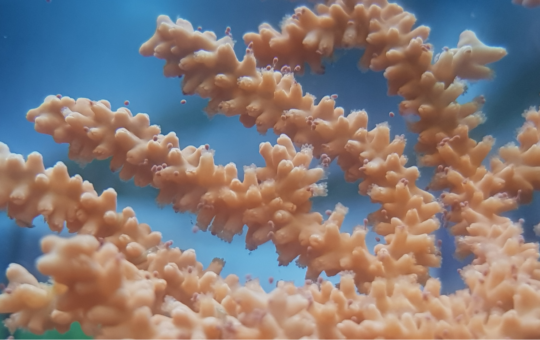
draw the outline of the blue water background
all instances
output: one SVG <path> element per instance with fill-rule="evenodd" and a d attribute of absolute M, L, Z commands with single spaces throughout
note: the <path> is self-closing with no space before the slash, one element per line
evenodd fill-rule
<path fill-rule="evenodd" d="M 175 130 L 182 146 L 208 144 L 215 150 L 216 164 L 235 162 L 241 173 L 242 165 L 262 165 L 263 161 L 258 152 L 258 144 L 267 140 L 275 144 L 277 136 L 270 132 L 264 136 L 242 126 L 238 119 L 217 116 L 210 120 L 202 111 L 206 101 L 196 97 L 183 97 L 177 80 L 162 77 L 163 61 L 139 56 L 138 49 L 155 31 L 157 16 L 161 14 L 188 19 L 196 26 L 215 31 L 220 37 L 229 25 L 237 42 L 235 49 L 242 57 L 245 49 L 242 39 L 243 32 L 256 30 L 260 23 L 268 22 L 275 26 L 300 3 L 282 0 L 154 0 L 95 0 L 89 1 L 67 0 L 0 0 L 0 141 L 8 144 L 12 152 L 26 155 L 35 150 L 43 155 L 46 166 L 53 166 L 58 160 L 68 164 L 70 174 L 79 174 L 93 183 L 98 192 L 113 186 L 119 194 L 119 209 L 129 205 L 135 209 L 140 222 L 146 222 L 182 249 L 195 248 L 199 260 L 206 265 L 215 257 L 226 258 L 223 275 L 234 273 L 243 278 L 247 274 L 260 279 L 265 289 L 272 289 L 266 278 L 293 280 L 297 285 L 303 282 L 304 270 L 294 266 L 278 267 L 273 244 L 267 244 L 254 251 L 245 250 L 243 236 L 237 236 L 230 245 L 207 233 L 192 233 L 194 217 L 189 214 L 175 214 L 169 206 L 161 209 L 154 203 L 156 189 L 135 187 L 132 182 L 123 182 L 109 170 L 107 162 L 94 162 L 83 168 L 67 159 L 67 145 L 56 145 L 50 136 L 38 134 L 24 117 L 27 111 L 40 105 L 47 94 L 61 94 L 75 98 L 108 99 L 116 109 L 129 99 L 131 111 L 149 113 L 152 123 L 160 125 L 164 133 Z M 397 2 L 417 16 L 418 22 L 432 27 L 430 42 L 439 50 L 456 45 L 460 32 L 472 28 L 486 44 L 502 46 L 508 49 L 509 55 L 494 66 L 496 77 L 495 81 L 472 84 L 467 95 L 459 100 L 469 100 L 483 93 L 487 100 L 484 110 L 489 120 L 473 132 L 475 139 L 490 134 L 496 137 L 498 147 L 514 140 L 516 129 L 524 123 L 521 115 L 526 108 L 540 103 L 540 9 L 528 10 L 511 4 L 510 0 L 485 0 L 423 1 L 403 0 Z M 337 62 L 328 65 L 325 76 L 307 74 L 299 78 L 304 90 L 317 96 L 339 94 L 338 104 L 347 110 L 366 109 L 370 116 L 370 126 L 389 120 L 393 134 L 405 133 L 409 141 L 407 149 L 410 165 L 417 160 L 411 151 L 416 137 L 406 131 L 402 117 L 388 118 L 389 111 L 396 112 L 400 98 L 386 96 L 386 81 L 381 73 L 362 73 L 355 67 L 361 51 L 340 52 Z M 20 263 L 44 280 L 34 269 L 35 260 L 40 254 L 39 239 L 50 232 L 38 216 L 33 229 L 19 228 L 0 211 L 0 272 L 11 262 Z M 378 207 L 357 194 L 357 183 L 346 183 L 339 168 L 333 164 L 328 177 L 329 196 L 314 199 L 314 210 L 322 212 L 340 202 L 351 208 L 342 230 L 349 231 Z M 443 266 L 431 273 L 441 278 L 445 293 L 463 286 L 455 270 L 464 264 L 453 259 L 453 239 L 442 228 L 436 236 L 443 240 Z M 536 241 L 531 227 L 540 221 L 538 194 L 535 202 L 511 214 L 515 217 L 525 217 L 526 239 Z M 421 187 L 429 181 L 432 169 L 422 169 Z M 369 239 L 370 250 L 375 244 L 373 232 Z"/>

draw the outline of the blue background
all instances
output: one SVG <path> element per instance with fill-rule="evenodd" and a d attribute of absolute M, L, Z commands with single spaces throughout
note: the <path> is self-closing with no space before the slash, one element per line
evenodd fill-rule
<path fill-rule="evenodd" d="M 46 167 L 61 161 L 67 163 L 71 175 L 78 173 L 93 183 L 99 192 L 112 186 L 119 192 L 119 209 L 129 205 L 134 208 L 140 221 L 148 223 L 182 249 L 193 248 L 205 266 L 215 257 L 224 257 L 227 263 L 222 274 L 235 273 L 242 278 L 247 274 L 260 279 L 266 289 L 272 289 L 266 278 L 293 280 L 300 285 L 305 271 L 294 266 L 278 267 L 273 245 L 267 244 L 252 252 L 246 250 L 242 237 L 236 237 L 230 246 L 207 233 L 191 233 L 194 217 L 189 214 L 174 214 L 170 207 L 160 208 L 153 202 L 157 192 L 151 188 L 137 188 L 130 182 L 121 182 L 116 174 L 110 173 L 107 162 L 94 162 L 83 168 L 67 159 L 67 145 L 56 145 L 50 136 L 37 134 L 25 117 L 26 111 L 39 105 L 48 94 L 61 94 L 75 98 L 108 99 L 116 109 L 129 99 L 131 111 L 149 113 L 152 123 L 160 125 L 164 133 L 175 130 L 182 146 L 208 144 L 216 151 L 216 163 L 223 164 L 233 161 L 239 166 L 264 163 L 258 153 L 258 144 L 264 141 L 276 142 L 276 136 L 270 132 L 264 137 L 253 129 L 246 129 L 234 118 L 217 116 L 210 120 L 202 111 L 206 101 L 195 97 L 184 97 L 181 93 L 178 79 L 167 79 L 162 76 L 163 61 L 140 56 L 137 49 L 155 32 L 157 15 L 179 16 L 206 30 L 214 30 L 220 37 L 229 25 L 237 42 L 235 49 L 240 56 L 244 54 L 243 33 L 254 30 L 265 20 L 275 26 L 301 2 L 281 0 L 154 0 L 95 0 L 89 1 L 67 0 L 0 0 L 0 141 L 8 144 L 12 152 L 26 155 L 34 150 L 43 154 Z M 468 100 L 483 93 L 488 101 L 483 109 L 489 120 L 472 133 L 476 140 L 487 134 L 495 136 L 499 147 L 513 140 L 517 129 L 523 122 L 521 115 L 526 108 L 540 104 L 540 9 L 530 10 L 513 5 L 510 0 L 482 0 L 424 1 L 403 0 L 397 2 L 416 15 L 419 23 L 432 27 L 430 41 L 439 52 L 444 46 L 454 47 L 461 32 L 466 29 L 473 29 L 484 43 L 506 47 L 509 55 L 494 65 L 496 76 L 495 81 L 472 84 L 467 95 L 459 100 Z M 370 115 L 370 127 L 389 119 L 393 134 L 407 133 L 410 164 L 414 164 L 415 158 L 411 152 L 416 136 L 406 132 L 402 117 L 388 118 L 388 112 L 397 110 L 400 97 L 386 97 L 386 81 L 381 73 L 362 73 L 355 67 L 361 51 L 339 52 L 339 61 L 328 66 L 325 76 L 307 74 L 299 78 L 304 90 L 320 97 L 329 94 L 339 94 L 338 104 L 347 110 L 366 109 Z M 20 229 L 0 211 L 0 271 L 15 261 L 33 270 L 36 257 L 40 255 L 39 239 L 50 231 L 38 217 L 34 229 Z M 357 194 L 357 183 L 346 183 L 340 170 L 333 165 L 328 180 L 329 196 L 314 199 L 314 209 L 323 212 L 340 202 L 350 208 L 343 230 L 348 232 L 378 207 Z M 441 278 L 445 293 L 463 286 L 455 269 L 463 265 L 452 258 L 453 242 L 446 230 L 439 230 L 437 237 L 443 240 L 443 267 L 432 272 Z M 527 240 L 536 240 L 531 227 L 540 221 L 539 202 L 537 198 L 533 203 L 511 214 L 515 217 L 524 217 Z M 423 169 L 422 184 L 428 183 L 432 169 Z M 370 249 L 374 246 L 373 233 L 370 238 Z"/>

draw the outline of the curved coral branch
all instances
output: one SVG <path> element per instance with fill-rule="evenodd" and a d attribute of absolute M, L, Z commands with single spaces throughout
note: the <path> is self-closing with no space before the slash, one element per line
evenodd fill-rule
<path fill-rule="evenodd" d="M 251 46 L 260 66 L 265 66 L 274 60 L 275 66 L 288 66 L 301 69 L 306 62 L 317 72 L 323 70 L 322 59 L 331 57 L 337 48 L 360 48 L 366 49 L 359 63 L 360 68 L 383 72 L 388 81 L 389 95 L 401 95 L 404 99 L 400 106 L 400 113 L 405 116 L 416 115 L 419 119 L 409 124 L 410 129 L 420 134 L 416 149 L 421 155 L 420 160 L 424 165 L 433 166 L 441 165 L 456 167 L 460 164 L 446 163 L 435 146 L 442 141 L 450 140 L 450 145 L 459 156 L 465 155 L 477 144 L 467 136 L 469 131 L 484 121 L 479 111 L 483 98 L 464 104 L 458 104 L 456 100 L 465 90 L 464 80 L 491 79 L 494 72 L 484 65 L 497 61 L 507 54 L 503 48 L 489 47 L 479 41 L 473 31 L 466 31 L 461 34 L 457 47 L 453 49 L 446 48 L 433 59 L 432 47 L 424 43 L 429 37 L 429 28 L 425 26 L 413 28 L 416 20 L 413 14 L 405 11 L 399 5 L 383 0 L 332 0 L 317 6 L 314 12 L 305 7 L 297 8 L 294 15 L 285 19 L 281 25 L 281 33 L 267 24 L 260 25 L 258 33 L 247 33 L 243 40 Z"/>
<path fill-rule="evenodd" d="M 147 115 L 133 115 L 124 107 L 113 113 L 107 101 L 94 102 L 84 99 L 75 100 L 65 97 L 49 96 L 39 108 L 29 111 L 27 118 L 35 123 L 36 131 L 53 135 L 56 141 L 70 143 L 70 158 L 82 161 L 110 157 L 113 169 L 121 168 L 120 173 L 123 180 L 134 176 L 136 185 L 151 184 L 159 189 L 158 202 L 162 204 L 172 204 L 177 211 L 190 211 L 198 214 L 197 225 L 205 231 L 209 225 L 211 232 L 228 241 L 242 230 L 243 224 L 247 225 L 246 245 L 251 249 L 271 240 L 278 251 L 280 264 L 285 265 L 297 258 L 299 265 L 308 267 L 306 276 L 315 280 L 323 270 L 330 276 L 345 270 L 356 272 L 359 287 L 379 276 L 390 277 L 414 273 L 424 281 L 428 274 L 428 267 L 437 267 L 441 262 L 433 236 L 428 235 L 440 226 L 434 215 L 440 211 L 439 203 L 431 201 L 431 196 L 413 185 L 419 174 L 417 168 L 404 168 L 398 155 L 390 154 L 384 163 L 374 162 L 365 165 L 367 174 L 373 174 L 380 184 L 372 187 L 370 193 L 373 200 L 382 204 L 382 208 L 370 216 L 376 231 L 385 237 L 386 244 L 377 245 L 375 256 L 371 255 L 365 244 L 365 230 L 360 228 L 351 234 L 338 232 L 347 210 L 339 205 L 326 222 L 320 214 L 311 212 L 310 198 L 321 190 L 315 183 L 323 176 L 323 169 L 308 169 L 312 156 L 310 147 L 297 152 L 289 138 L 282 136 L 274 148 L 268 143 L 261 144 L 260 151 L 266 162 L 265 168 L 246 168 L 244 182 L 237 180 L 235 165 L 214 166 L 212 154 L 205 147 L 180 149 L 175 134 L 161 135 L 157 126 L 150 126 Z M 382 177 L 379 171 L 386 171 L 386 176 Z"/>

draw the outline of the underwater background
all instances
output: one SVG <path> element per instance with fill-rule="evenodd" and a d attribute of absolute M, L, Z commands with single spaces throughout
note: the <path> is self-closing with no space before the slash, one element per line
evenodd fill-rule
<path fill-rule="evenodd" d="M 177 214 L 169 207 L 160 208 L 153 202 L 158 192 L 152 188 L 137 188 L 131 181 L 123 182 L 109 170 L 108 162 L 94 162 L 83 167 L 67 159 L 67 145 L 57 145 L 49 135 L 39 135 L 25 118 L 27 111 L 40 105 L 45 97 L 51 94 L 109 100 L 114 110 L 129 101 L 128 108 L 134 113 L 149 113 L 152 124 L 161 125 L 163 133 L 176 132 L 182 146 L 208 144 L 215 150 L 216 164 L 236 163 L 242 178 L 242 166 L 251 164 L 262 165 L 264 160 L 258 153 L 258 144 L 267 140 L 275 144 L 277 136 L 270 132 L 264 136 L 242 126 L 238 119 L 218 115 L 210 119 L 202 112 L 207 100 L 182 96 L 178 78 L 164 78 L 162 74 L 163 61 L 140 56 L 137 49 L 155 32 L 157 16 L 161 14 L 187 19 L 204 30 L 213 30 L 220 38 L 228 25 L 236 41 L 235 50 L 240 57 L 244 55 L 243 33 L 256 30 L 265 21 L 277 28 L 282 18 L 300 5 L 314 6 L 311 1 L 269 0 L 91 0 L 0 0 L 0 142 L 7 143 L 12 152 L 26 155 L 34 151 L 41 153 L 48 168 L 60 160 L 67 164 L 71 175 L 78 174 L 93 183 L 99 193 L 112 186 L 118 193 L 118 209 L 132 205 L 140 221 L 163 233 L 164 240 L 173 240 L 176 247 L 196 249 L 198 260 L 207 266 L 215 256 L 227 260 L 222 275 L 237 274 L 243 281 L 246 274 L 259 279 L 266 291 L 272 288 L 267 279 L 292 280 L 297 284 L 304 282 L 304 270 L 295 266 L 278 267 L 274 246 L 269 242 L 253 252 L 245 249 L 243 236 L 236 236 L 230 245 L 207 233 L 191 231 L 195 220 L 192 214 Z M 417 23 L 431 27 L 430 42 L 438 52 L 445 46 L 454 47 L 461 32 L 471 28 L 486 45 L 506 47 L 509 55 L 493 65 L 496 75 L 494 80 L 470 84 L 468 93 L 459 100 L 467 101 L 483 93 L 487 101 L 483 109 L 488 119 L 470 135 L 477 140 L 488 133 L 497 139 L 497 147 L 513 141 L 517 130 L 523 123 L 522 113 L 526 108 L 540 105 L 540 8 L 528 9 L 511 4 L 511 0 L 401 0 L 396 2 L 417 16 Z M 387 97 L 386 80 L 381 73 L 359 71 L 356 65 L 362 50 L 340 51 L 333 62 L 328 62 L 325 76 L 309 74 L 297 77 L 304 90 L 321 99 L 324 95 L 339 94 L 337 104 L 347 110 L 366 109 L 370 118 L 370 127 L 389 120 L 393 134 L 406 134 L 409 165 L 415 164 L 416 158 L 412 150 L 416 136 L 407 131 L 402 117 L 389 118 L 389 111 L 397 112 L 400 97 Z M 40 254 L 39 239 L 50 232 L 41 218 L 36 218 L 33 228 L 20 228 L 0 211 L 0 272 L 13 262 L 23 265 L 42 281 L 48 280 L 35 270 L 34 261 Z M 357 183 L 346 183 L 340 169 L 333 163 L 328 174 L 328 196 L 315 198 L 313 209 L 322 213 L 339 202 L 350 208 L 342 230 L 350 231 L 378 207 L 358 193 Z M 442 239 L 443 262 L 441 267 L 431 274 L 441 279 L 444 294 L 464 287 L 456 269 L 466 264 L 453 258 L 454 240 L 442 227 L 436 237 Z M 525 239 L 534 242 L 537 238 L 531 229 L 540 222 L 540 197 L 536 196 L 534 202 L 511 213 L 512 218 L 524 217 Z M 433 169 L 422 169 L 421 187 L 429 182 Z M 63 336 L 69 338 L 84 336 L 75 328 Z M 33 337 L 31 333 L 17 332 L 14 337 Z M 49 332 L 39 337 L 61 337 L 57 333 Z M 368 248 L 373 248 L 375 235 L 371 233 Z M 0 328 L 0 338 L 9 336 L 5 328 Z M 7 282 L 2 273 L 0 282 Z"/>

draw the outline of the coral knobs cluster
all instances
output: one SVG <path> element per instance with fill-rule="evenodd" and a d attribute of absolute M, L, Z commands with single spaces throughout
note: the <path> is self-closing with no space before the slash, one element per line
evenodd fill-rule
<path fill-rule="evenodd" d="M 66 331 L 76 321 L 87 334 L 99 338 L 540 338 L 540 268 L 538 244 L 523 241 L 522 221 L 514 222 L 501 214 L 529 202 L 540 185 L 540 113 L 531 108 L 524 115 L 526 121 L 517 136 L 518 144 L 501 148 L 488 167 L 482 166 L 495 141 L 490 136 L 477 143 L 468 133 L 485 120 L 480 111 L 484 98 L 458 104 L 457 98 L 466 91 L 466 81 L 492 78 L 491 64 L 507 55 L 504 49 L 484 45 L 471 30 L 462 33 L 456 46 L 437 53 L 427 41 L 430 31 L 427 26 L 415 26 L 415 16 L 387 0 L 333 0 L 314 8 L 301 7 L 284 20 L 279 30 L 265 24 L 243 37 L 248 49 L 241 60 L 236 56 L 229 27 L 221 39 L 185 20 L 159 16 L 155 34 L 140 47 L 140 54 L 165 60 L 164 76 L 181 78 L 182 93 L 209 99 L 206 113 L 239 117 L 244 126 L 280 134 L 276 145 L 262 143 L 259 148 L 265 167 L 247 166 L 241 180 L 235 164 L 217 165 L 209 145 L 181 147 L 175 132 L 163 133 L 146 114 L 133 115 L 126 107 L 113 111 L 109 102 L 52 95 L 26 116 L 38 132 L 51 135 L 57 143 L 69 143 L 69 157 L 81 163 L 108 159 L 123 180 L 133 179 L 136 186 L 153 186 L 159 190 L 158 203 L 197 215 L 197 227 L 229 242 L 246 227 L 245 246 L 252 250 L 269 241 L 275 246 L 281 266 L 294 261 L 306 270 L 306 282 L 301 287 L 281 280 L 271 292 L 265 292 L 255 279 L 242 285 L 236 275 L 220 276 L 224 261 L 216 258 L 206 269 L 196 259 L 194 251 L 175 248 L 148 225 L 138 221 L 132 208 L 118 209 L 113 188 L 98 194 L 90 183 L 78 176 L 70 177 L 64 164 L 45 169 L 40 155 L 34 152 L 25 159 L 0 142 L 0 207 L 21 226 L 29 226 L 37 215 L 43 216 L 53 232 L 67 228 L 75 237 L 46 236 L 41 243 L 44 255 L 37 260 L 37 269 L 52 280 L 41 284 L 21 265 L 11 264 L 7 270 L 8 285 L 0 296 L 0 313 L 11 313 L 5 323 L 11 331 L 22 327 L 38 334 L 51 329 Z M 419 169 L 406 164 L 404 137 L 391 138 L 390 126 L 382 122 L 369 130 L 366 111 L 346 112 L 336 105 L 337 95 L 327 96 L 317 102 L 294 78 L 308 67 L 316 73 L 324 73 L 324 61 L 338 49 L 364 49 L 359 68 L 384 72 L 390 94 L 402 97 L 398 113 L 408 118 L 408 128 L 419 136 L 416 147 L 421 165 L 438 168 L 428 188 L 418 188 Z M 381 207 L 366 218 L 365 224 L 348 233 L 339 231 L 348 209 L 339 204 L 325 215 L 312 211 L 310 198 L 326 194 L 324 168 L 335 160 L 349 182 L 360 180 L 359 191 Z M 474 261 L 459 271 L 468 288 L 443 296 L 439 280 L 429 277 L 429 269 L 440 266 L 442 257 L 433 233 L 440 227 L 440 217 L 456 237 L 458 256 L 474 255 Z M 365 243 L 368 229 L 383 238 L 372 250 Z M 338 286 L 319 278 L 324 271 L 328 276 L 342 274 Z M 531 8 L 535 0 L 515 1 Z M 315 157 L 320 159 L 320 167 L 309 167 Z M 427 190 L 444 191 L 438 199 Z"/>

